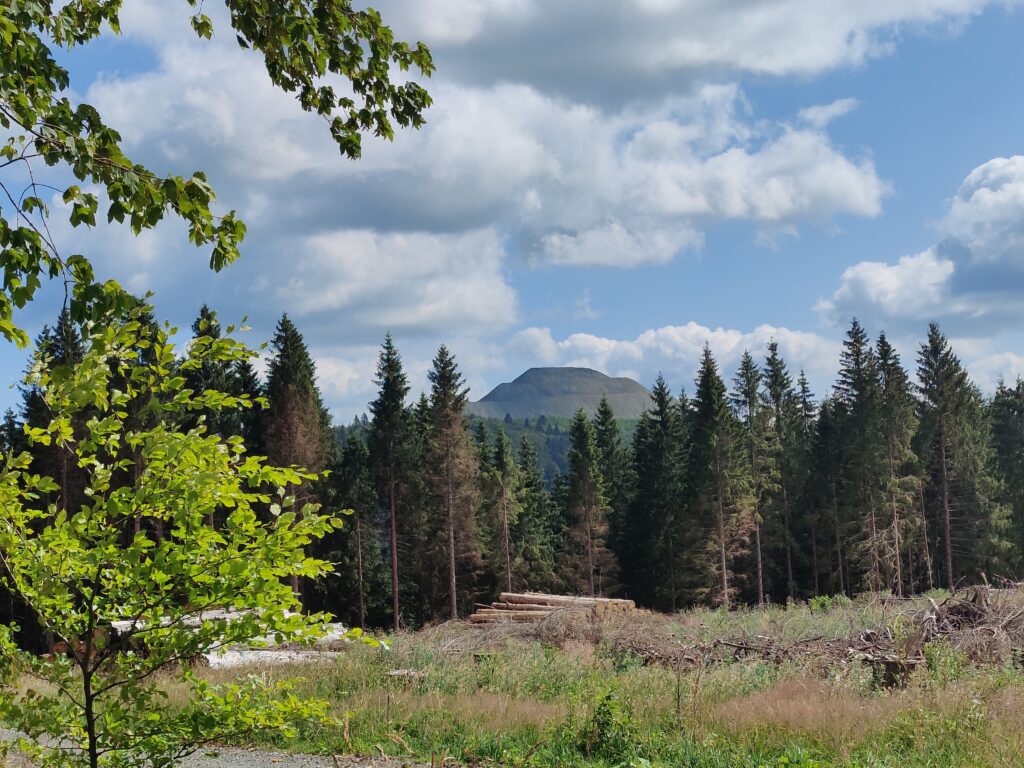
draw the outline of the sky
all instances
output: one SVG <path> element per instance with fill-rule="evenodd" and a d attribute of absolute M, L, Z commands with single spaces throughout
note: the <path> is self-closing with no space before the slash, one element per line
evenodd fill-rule
<path fill-rule="evenodd" d="M 422 130 L 400 132 L 393 142 L 369 139 L 359 161 L 342 158 L 322 121 L 304 114 L 291 97 L 272 89 L 259 55 L 238 48 L 221 6 L 205 4 L 215 23 L 212 42 L 195 38 L 185 0 L 125 0 L 121 33 L 63 55 L 75 99 L 91 103 L 122 134 L 128 155 L 159 173 L 207 171 L 222 209 L 236 209 L 249 227 L 241 260 L 217 275 L 208 270 L 208 254 L 187 244 L 184 227 L 172 220 L 137 238 L 121 226 L 56 230 L 58 242 L 93 259 L 99 277 L 114 277 L 136 292 L 152 290 L 158 315 L 186 329 L 205 301 L 228 323 L 248 319 L 250 344 L 266 342 L 283 311 L 297 323 L 316 360 L 321 391 L 337 421 L 349 421 L 374 397 L 374 366 L 385 332 L 392 332 L 417 395 L 439 343 L 452 349 L 475 398 L 535 365 L 580 365 L 651 384 L 660 371 L 674 389 L 691 388 L 702 347 L 708 342 L 728 377 L 746 348 L 759 359 L 773 337 L 793 370 L 805 369 L 817 395 L 828 394 L 845 330 L 855 315 L 873 336 L 884 329 L 910 368 L 929 321 L 937 320 L 983 390 L 1024 373 L 1024 48 L 1024 0 L 382 0 L 375 5 L 401 38 L 428 44 L 438 70 L 425 84 L 435 100 Z M 34 332 L 57 315 L 61 297 L 53 286 L 18 319 Z M 0 348 L 5 400 L 13 404 L 26 353 Z"/>

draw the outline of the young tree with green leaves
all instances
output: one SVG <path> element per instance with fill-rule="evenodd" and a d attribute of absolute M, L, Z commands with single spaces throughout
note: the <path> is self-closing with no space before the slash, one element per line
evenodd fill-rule
<path fill-rule="evenodd" d="M 233 360 L 250 353 L 231 339 L 203 340 L 181 361 L 165 333 L 155 329 L 136 310 L 127 320 L 90 328 L 83 357 L 74 365 L 39 365 L 31 376 L 53 418 L 45 425 L 26 428 L 29 444 L 59 446 L 71 452 L 87 483 L 84 503 L 40 505 L 39 495 L 59 490 L 53 478 L 35 473 L 29 453 L 5 454 L 0 472 L 0 547 L 5 563 L 4 585 L 33 609 L 64 651 L 43 657 L 17 649 L 11 625 L 0 626 L 0 720 L 24 734 L 16 746 L 37 766 L 169 766 L 215 740 L 226 740 L 255 731 L 287 729 L 293 719 L 324 714 L 323 705 L 281 695 L 281 687 L 253 678 L 242 684 L 218 689 L 192 672 L 188 660 L 226 645 L 247 643 L 269 635 L 293 641 L 316 637 L 324 616 L 302 616 L 298 599 L 287 583 L 292 576 L 319 578 L 329 566 L 305 555 L 303 550 L 339 524 L 312 505 L 298 506 L 298 489 L 315 476 L 297 468 L 276 468 L 247 453 L 239 437 L 225 440 L 209 433 L 203 425 L 185 431 L 176 428 L 192 411 L 252 407 L 250 400 L 212 391 L 193 393 L 184 387 L 184 373 L 206 362 Z M 191 693 L 183 708 L 161 697 L 157 671 L 171 671 Z M 230 509 L 227 524 L 217 531 L 206 523 L 214 509 Z M 134 400 L 148 403 L 152 419 L 134 419 L 128 406 Z M 46 684 L 28 691 L 18 683 L 24 672 Z M 145 521 L 125 542 L 124 533 L 139 516 Z M 167 535 L 153 536 L 157 520 Z"/>
<path fill-rule="evenodd" d="M 389 332 L 385 338 L 378 362 L 375 382 L 378 387 L 378 397 L 369 405 L 372 416 L 368 440 L 373 471 L 382 497 L 386 499 L 389 518 L 389 548 L 391 579 L 393 625 L 396 632 L 401 628 L 398 534 L 398 499 L 403 469 L 403 461 L 407 454 L 408 422 L 405 401 L 409 391 L 408 381 L 403 369 L 400 355 Z"/>

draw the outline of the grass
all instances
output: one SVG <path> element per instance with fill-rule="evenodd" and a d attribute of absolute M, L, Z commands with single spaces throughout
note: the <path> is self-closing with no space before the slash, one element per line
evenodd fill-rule
<path fill-rule="evenodd" d="M 428 762 L 452 758 L 461 764 L 516 766 L 690 766 L 694 768 L 751 768 L 788 766 L 861 768 L 1024 767 L 1024 673 L 1010 663 L 975 665 L 954 647 L 936 642 L 903 690 L 878 690 L 871 671 L 855 660 L 796 655 L 783 659 L 730 658 L 711 664 L 649 664 L 622 639 L 673 649 L 711 643 L 720 638 L 769 638 L 781 644 L 851 637 L 867 631 L 899 634 L 916 603 L 844 602 L 837 604 L 736 612 L 696 611 L 669 618 L 644 613 L 624 623 L 566 625 L 552 637 L 532 628 L 482 630 L 456 625 L 392 638 L 389 651 L 353 645 L 340 661 L 307 669 L 259 669 L 248 673 L 301 678 L 298 694 L 330 701 L 333 721 L 304 727 L 294 740 L 273 739 L 272 747 L 327 754 L 404 755 Z M 208 670 L 213 682 L 229 682 L 239 671 Z"/>

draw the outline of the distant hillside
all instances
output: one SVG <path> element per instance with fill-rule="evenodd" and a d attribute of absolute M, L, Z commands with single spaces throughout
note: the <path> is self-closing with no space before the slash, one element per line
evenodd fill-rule
<path fill-rule="evenodd" d="M 536 418 L 542 416 L 553 418 L 569 418 L 581 407 L 591 417 L 596 411 L 602 397 L 606 395 L 617 419 L 637 419 L 650 405 L 650 394 L 645 387 L 630 378 L 613 378 L 594 370 L 583 368 L 556 367 L 529 369 L 511 383 L 501 384 L 480 400 L 469 405 L 467 413 L 486 418 L 502 419 L 508 414 L 514 419 Z"/>

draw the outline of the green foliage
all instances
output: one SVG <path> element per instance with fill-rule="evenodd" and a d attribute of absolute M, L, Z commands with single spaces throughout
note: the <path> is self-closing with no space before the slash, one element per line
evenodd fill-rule
<path fill-rule="evenodd" d="M 588 718 L 577 735 L 579 750 L 586 755 L 621 762 L 635 757 L 639 735 L 633 716 L 613 692 L 606 692 L 597 699 Z"/>
<path fill-rule="evenodd" d="M 43 165 L 68 171 L 78 181 L 61 189 L 71 226 L 93 226 L 104 213 L 108 222 L 127 223 L 136 235 L 172 214 L 185 222 L 190 243 L 211 248 L 210 267 L 218 271 L 237 259 L 246 228 L 233 211 L 217 212 L 214 191 L 203 173 L 160 177 L 124 154 L 121 136 L 107 125 L 94 107 L 73 101 L 69 73 L 58 61 L 54 48 L 71 49 L 93 41 L 107 28 L 118 33 L 121 3 L 110 0 L 74 0 L 68 3 L 0 1 L 0 127 L 6 135 L 0 148 L 0 212 L 0 251 L 6 270 L 0 297 L 0 334 L 24 347 L 29 337 L 14 324 L 13 310 L 24 307 L 47 279 L 65 278 L 71 287 L 71 315 L 77 322 L 131 306 L 135 302 L 115 282 L 97 282 L 91 263 L 82 254 L 67 254 L 52 238 L 46 222 L 49 212 L 38 173 Z M 398 41 L 375 11 L 354 9 L 350 0 L 309 3 L 302 0 L 268 3 L 255 0 L 228 0 L 230 23 L 239 45 L 262 54 L 272 83 L 294 95 L 303 110 L 322 117 L 344 156 L 359 157 L 363 132 L 391 139 L 395 125 L 419 127 L 431 99 L 418 83 L 392 81 L 391 67 L 430 74 L 434 68 L 428 49 Z M 214 32 L 211 19 L 202 13 L 200 0 L 186 0 L 199 10 L 191 20 L 197 36 L 208 39 Z M 339 93 L 332 81 L 339 78 L 351 86 Z"/>
<path fill-rule="evenodd" d="M 106 766 L 166 766 L 210 741 L 264 729 L 287 729 L 294 720 L 323 714 L 322 704 L 300 700 L 257 679 L 214 688 L 192 673 L 188 661 L 214 648 L 270 638 L 300 642 L 317 637 L 325 616 L 297 614 L 298 600 L 285 579 L 295 576 L 318 578 L 328 570 L 327 563 L 306 557 L 305 548 L 338 526 L 338 521 L 296 501 L 299 488 L 316 477 L 300 468 L 276 468 L 247 453 L 240 438 L 208 435 L 204 425 L 185 430 L 176 427 L 193 412 L 254 407 L 250 398 L 208 390 L 199 393 L 185 388 L 185 374 L 208 363 L 238 360 L 251 354 L 231 338 L 207 338 L 180 361 L 166 332 L 144 321 L 144 311 L 135 309 L 126 320 L 88 329 L 84 354 L 75 366 L 37 365 L 31 379 L 53 416 L 47 425 L 26 427 L 30 445 L 55 445 L 68 452 L 85 477 L 84 501 L 66 508 L 38 503 L 41 495 L 56 490 L 55 480 L 35 472 L 29 452 L 5 455 L 0 481 L 0 549 L 4 554 L 4 586 L 32 607 L 59 646 L 49 658 L 26 653 L 14 646 L 11 626 L 0 626 L 0 719 L 27 735 L 19 745 L 39 766 L 97 765 L 101 754 Z M 154 674 L 171 668 L 190 692 L 190 706 L 175 711 L 162 700 Z M 43 682 L 39 688 L 21 688 L 22 674 Z M 210 525 L 215 512 L 225 515 L 223 526 Z M 137 418 L 135 403 L 142 403 L 146 419 Z"/>

